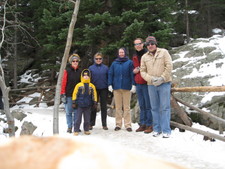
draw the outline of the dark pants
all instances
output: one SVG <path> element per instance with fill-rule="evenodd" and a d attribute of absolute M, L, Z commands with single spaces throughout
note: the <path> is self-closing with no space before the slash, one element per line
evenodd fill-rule
<path fill-rule="evenodd" d="M 107 103 L 108 93 L 108 89 L 97 89 L 97 96 L 99 97 L 100 101 L 101 112 L 101 116 L 102 126 L 107 126 Z M 92 109 L 91 113 L 91 117 L 90 124 L 91 126 L 95 126 L 96 116 L 97 109 Z"/>
<path fill-rule="evenodd" d="M 87 107 L 83 108 L 78 106 L 77 111 L 77 112 L 74 124 L 74 132 L 79 132 L 81 121 L 82 123 L 82 116 L 83 114 L 84 124 L 83 122 L 83 127 L 84 131 L 89 131 L 90 121 L 90 119 L 91 107 Z"/>

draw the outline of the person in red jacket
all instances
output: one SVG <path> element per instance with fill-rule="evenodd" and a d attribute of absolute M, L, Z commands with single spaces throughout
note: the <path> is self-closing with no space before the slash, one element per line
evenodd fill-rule
<path fill-rule="evenodd" d="M 142 56 L 148 51 L 144 48 L 144 44 L 142 39 L 140 38 L 138 38 L 134 40 L 134 44 L 135 52 L 132 59 L 133 61 L 134 68 L 133 72 L 135 76 L 134 75 L 134 79 L 136 84 L 136 92 L 138 100 L 140 111 L 139 127 L 136 131 L 136 132 L 140 132 L 144 131 L 145 134 L 150 133 L 153 131 L 152 128 L 152 116 L 150 102 L 147 83 L 141 76 L 140 71 L 140 64 Z"/>
<path fill-rule="evenodd" d="M 67 130 L 68 133 L 72 133 L 73 121 L 75 120 L 76 116 L 76 108 L 75 110 L 72 106 L 72 94 L 75 87 L 80 81 L 81 71 L 79 68 L 79 66 L 80 58 L 78 54 L 73 54 L 68 58 L 69 65 L 64 71 L 61 88 L 61 100 L 65 105 L 66 117 L 68 129 Z"/>

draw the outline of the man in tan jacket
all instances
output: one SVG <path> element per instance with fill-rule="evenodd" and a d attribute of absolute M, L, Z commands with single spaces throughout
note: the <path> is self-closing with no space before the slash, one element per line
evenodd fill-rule
<path fill-rule="evenodd" d="M 171 133 L 170 122 L 170 117 L 171 113 L 170 106 L 170 95 L 172 76 L 171 74 L 173 66 L 171 57 L 167 50 L 162 48 L 158 48 L 156 39 L 152 35 L 146 38 L 146 44 L 148 52 L 142 56 L 140 72 L 143 79 L 147 81 L 150 100 L 151 106 L 151 110 L 153 118 L 153 136 L 156 137 L 163 134 L 163 138 L 169 138 Z"/>

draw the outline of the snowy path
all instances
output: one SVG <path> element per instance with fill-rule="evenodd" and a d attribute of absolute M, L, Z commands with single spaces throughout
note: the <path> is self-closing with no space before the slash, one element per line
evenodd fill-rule
<path fill-rule="evenodd" d="M 196 169 L 225 169 L 225 143 L 217 140 L 214 142 L 207 141 L 203 141 L 203 136 L 192 133 L 187 131 L 182 133 L 178 131 L 178 129 L 173 130 L 171 138 L 167 139 L 160 137 L 155 138 L 150 134 L 138 133 L 134 131 L 132 132 L 128 132 L 123 128 L 119 131 L 114 131 L 115 123 L 114 118 L 108 117 L 108 124 L 109 130 L 106 131 L 102 129 L 100 120 L 100 116 L 98 112 L 97 118 L 96 125 L 92 131 L 90 136 L 86 136 L 81 134 L 77 137 L 95 137 L 106 140 L 133 150 L 142 152 L 152 156 L 158 158 L 177 163 L 184 166 Z M 30 115 L 25 118 L 26 121 L 31 121 L 35 125 L 39 128 L 35 130 L 34 135 L 43 136 L 47 136 L 52 135 L 52 130 L 53 110 L 49 108 L 47 109 L 23 109 L 23 111 Z M 59 121 L 60 125 L 59 129 L 60 135 L 68 135 L 66 132 L 67 127 L 66 126 L 65 114 L 64 111 L 60 111 L 59 117 L 60 117 Z M 137 129 L 137 123 L 132 125 L 133 130 Z M 202 127 L 196 124 L 195 128 L 196 127 Z"/>

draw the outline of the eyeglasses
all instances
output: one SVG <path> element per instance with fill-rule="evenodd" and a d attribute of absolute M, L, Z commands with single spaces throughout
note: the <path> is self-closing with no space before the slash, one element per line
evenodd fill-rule
<path fill-rule="evenodd" d="M 142 44 L 143 43 L 138 43 L 134 44 L 134 46 L 138 46 Z"/>
<path fill-rule="evenodd" d="M 146 42 L 145 45 L 147 46 L 151 45 L 152 46 L 157 44 L 153 42 Z"/>
<path fill-rule="evenodd" d="M 71 62 L 80 62 L 78 60 L 74 60 Z"/>
<path fill-rule="evenodd" d="M 95 58 L 95 60 L 102 60 L 102 58 Z"/>

